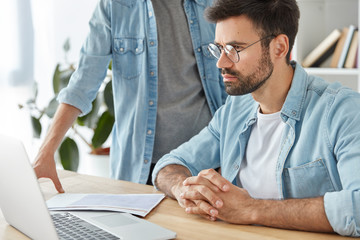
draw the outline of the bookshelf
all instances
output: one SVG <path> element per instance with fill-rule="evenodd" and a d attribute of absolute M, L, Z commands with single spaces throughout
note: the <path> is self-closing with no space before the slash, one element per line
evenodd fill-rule
<path fill-rule="evenodd" d="M 293 59 L 300 63 L 301 63 L 308 54 L 324 39 L 336 28 L 340 30 L 352 24 L 358 27 L 360 26 L 360 19 L 359 15 L 360 9 L 360 0 L 297 0 L 300 10 L 300 16 L 299 31 L 295 43 L 293 51 Z M 359 92 L 360 92 L 360 71 L 359 67 L 356 69 L 334 68 L 326 67 L 330 66 L 331 56 L 320 68 L 305 68 L 308 73 L 319 76 L 330 82 L 338 81 L 347 86 Z"/>

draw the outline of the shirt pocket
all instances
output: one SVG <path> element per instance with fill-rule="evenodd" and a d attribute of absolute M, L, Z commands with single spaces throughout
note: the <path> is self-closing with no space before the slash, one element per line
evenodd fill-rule
<path fill-rule="evenodd" d="M 132 7 L 134 6 L 136 2 L 135 1 L 137 0 L 114 0 L 114 2 L 118 3 L 127 7 Z"/>
<path fill-rule="evenodd" d="M 335 191 L 334 185 L 331 181 L 327 168 L 324 163 L 322 159 L 318 159 L 306 164 L 295 167 L 289 168 L 285 168 L 283 176 L 284 176 L 285 193 L 286 198 L 309 198 L 321 196 L 325 195 L 325 193 Z"/>
<path fill-rule="evenodd" d="M 219 74 L 220 76 L 219 70 L 216 65 L 217 61 L 217 59 L 212 55 L 208 49 L 208 44 L 205 44 L 201 46 L 202 53 L 204 57 L 203 58 L 204 62 L 205 78 L 208 80 L 219 82 Z"/>
<path fill-rule="evenodd" d="M 143 55 L 144 49 L 144 38 L 114 38 L 114 58 L 117 70 L 118 68 L 122 77 L 122 78 L 130 80 L 139 77 L 142 70 Z"/>

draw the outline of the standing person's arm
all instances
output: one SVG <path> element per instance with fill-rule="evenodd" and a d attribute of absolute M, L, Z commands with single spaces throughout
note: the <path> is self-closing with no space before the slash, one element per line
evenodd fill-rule
<path fill-rule="evenodd" d="M 38 178 L 50 178 L 53 182 L 58 192 L 62 193 L 64 191 L 57 175 L 54 157 L 55 152 L 59 146 L 68 129 L 72 126 L 73 123 L 81 112 L 80 110 L 70 105 L 63 103 L 59 105 L 50 128 L 44 140 L 36 157 L 36 160 L 34 164 L 34 170 Z"/>
<path fill-rule="evenodd" d="M 68 129 L 72 126 L 73 123 L 80 114 L 85 115 L 91 111 L 92 107 L 92 103 L 106 75 L 109 63 L 112 57 L 112 37 L 111 26 L 112 0 L 102 0 L 99 1 L 89 22 L 90 31 L 81 49 L 79 61 L 77 69 L 72 75 L 67 87 L 61 90 L 57 98 L 59 102 L 63 102 L 59 107 L 56 113 L 49 131 L 40 149 L 35 161 L 34 168 L 36 174 L 38 178 L 44 177 L 49 178 L 53 181 L 58 192 L 64 192 L 57 174 L 54 159 L 54 153 L 59 146 Z M 65 104 L 70 103 L 71 105 Z"/>

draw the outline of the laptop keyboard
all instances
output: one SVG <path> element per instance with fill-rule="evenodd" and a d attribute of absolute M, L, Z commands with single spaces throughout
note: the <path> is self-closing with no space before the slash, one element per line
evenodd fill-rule
<path fill-rule="evenodd" d="M 66 212 L 61 212 L 57 213 L 51 213 L 52 218 L 55 225 L 56 230 L 61 240 L 93 240 L 91 239 L 98 240 L 103 240 L 101 239 L 107 240 L 112 239 L 110 240 L 120 239 L 119 237 L 115 236 L 108 232 L 100 228 L 85 221 L 70 213 Z"/>

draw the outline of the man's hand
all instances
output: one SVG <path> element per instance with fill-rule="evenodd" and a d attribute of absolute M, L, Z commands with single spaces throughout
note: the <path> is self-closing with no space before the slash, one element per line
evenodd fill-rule
<path fill-rule="evenodd" d="M 53 155 L 49 154 L 46 157 L 46 154 L 42 154 L 40 151 L 33 166 L 36 174 L 37 178 L 50 178 L 54 184 L 56 189 L 59 193 L 64 193 L 64 189 L 63 189 L 57 174 L 55 162 Z"/>
<path fill-rule="evenodd" d="M 219 173 L 212 169 L 208 169 L 200 172 L 197 177 L 193 177 L 187 178 L 184 182 L 184 186 L 188 187 L 189 190 L 182 195 L 182 199 L 190 200 L 196 204 L 196 206 L 187 205 L 186 212 L 194 214 L 199 214 L 211 220 L 218 218 L 228 222 L 240 224 L 252 224 L 252 208 L 256 200 L 250 197 L 250 196 L 246 190 L 235 186 L 225 179 Z"/>
<path fill-rule="evenodd" d="M 53 121 L 42 145 L 36 158 L 34 165 L 34 170 L 38 178 L 50 178 L 53 182 L 56 188 L 59 193 L 63 193 L 64 191 L 60 182 L 57 174 L 56 169 L 54 158 L 54 153 L 60 144 L 66 133 L 81 112 L 79 109 L 70 105 L 61 102 L 55 114 Z"/>
<path fill-rule="evenodd" d="M 209 215 L 211 220 L 217 218 L 231 223 L 240 224 L 256 224 L 280 228 L 322 232 L 332 232 L 333 230 L 327 219 L 325 212 L 323 197 L 301 199 L 271 200 L 253 199 L 245 189 L 233 185 L 214 170 L 210 169 L 201 171 L 197 177 L 189 177 L 184 182 L 184 186 L 186 186 L 191 190 L 181 195 L 184 199 L 193 201 L 197 206 L 187 206 L 186 212 L 204 216 L 204 212 Z M 214 203 L 214 200 L 223 202 L 219 207 Z M 216 213 L 214 216 L 211 211 Z"/>
<path fill-rule="evenodd" d="M 212 195 L 211 190 L 216 192 L 220 190 L 215 186 L 211 186 L 214 184 L 209 184 L 210 189 L 207 189 L 200 184 L 184 185 L 184 181 L 188 178 L 192 178 L 190 171 L 186 167 L 179 165 L 168 165 L 159 171 L 158 175 L 155 182 L 155 185 L 168 196 L 177 200 L 180 206 L 186 209 L 196 208 L 198 204 L 205 204 L 208 206 L 207 202 L 203 200 L 208 199 Z M 198 213 L 204 217 L 211 220 L 215 220 L 217 218 L 210 215 L 211 209 L 208 209 L 208 211 L 202 211 Z M 193 193 L 195 195 L 192 197 L 186 197 L 189 193 Z M 205 180 L 208 182 L 206 179 L 199 179 L 199 182 Z M 214 204 L 218 198 L 214 198 Z M 199 190 L 195 189 L 199 188 Z"/>
<path fill-rule="evenodd" d="M 231 184 L 219 174 L 219 173 L 212 169 L 210 169 L 201 171 L 197 176 L 187 178 L 183 183 L 183 187 L 180 196 L 182 200 L 188 204 L 184 204 L 185 210 L 187 213 L 198 214 L 208 219 L 213 221 L 217 218 L 219 213 L 219 209 L 223 207 L 224 202 L 220 196 L 220 193 L 227 192 Z"/>

